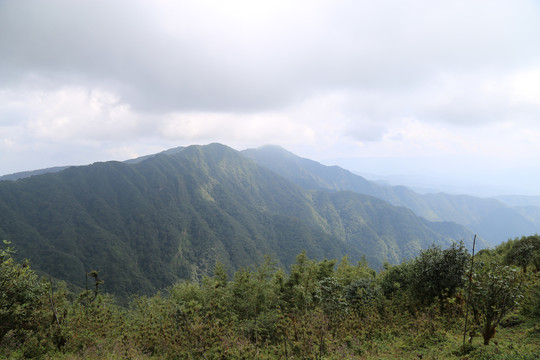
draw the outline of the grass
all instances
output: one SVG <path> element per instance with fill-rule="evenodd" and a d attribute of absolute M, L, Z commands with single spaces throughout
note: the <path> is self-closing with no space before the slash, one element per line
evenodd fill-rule
<path fill-rule="evenodd" d="M 487 346 L 483 344 L 482 336 L 475 336 L 469 345 L 468 338 L 464 352 L 462 349 L 463 335 L 457 325 L 447 331 L 437 330 L 432 333 L 414 334 L 409 333 L 396 338 L 379 341 L 372 345 L 373 349 L 366 351 L 360 359 L 377 359 L 381 360 L 400 359 L 425 359 L 434 360 L 438 359 L 459 360 L 527 360 L 540 359 L 540 325 L 531 321 L 508 327 L 499 327 L 495 336 Z"/>

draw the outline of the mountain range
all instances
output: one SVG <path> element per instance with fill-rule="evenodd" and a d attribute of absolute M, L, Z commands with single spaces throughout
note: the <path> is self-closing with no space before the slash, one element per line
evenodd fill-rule
<path fill-rule="evenodd" d="M 431 221 L 449 221 L 463 225 L 483 238 L 491 245 L 496 245 L 511 238 L 527 234 L 533 234 L 540 231 L 540 199 L 536 197 L 518 196 L 502 196 L 495 198 L 483 198 L 466 195 L 454 195 L 442 193 L 419 194 L 404 186 L 392 186 L 370 181 L 349 171 L 336 166 L 325 166 L 315 161 L 299 157 L 277 146 L 267 146 L 256 149 L 248 149 L 242 153 L 264 166 L 307 189 L 339 191 L 352 191 L 373 196 L 386 201 L 396 206 L 403 206 L 413 210 L 415 214 Z"/>
<path fill-rule="evenodd" d="M 124 162 L 113 161 L 27 173 L 16 180 L 0 180 L 0 238 L 10 240 L 18 251 L 17 256 L 30 259 L 34 269 L 79 287 L 84 287 L 87 273 L 96 268 L 105 281 L 104 289 L 126 300 L 131 294 L 151 294 L 183 279 L 198 279 L 212 272 L 217 261 L 223 263 L 231 271 L 260 262 L 265 255 L 272 255 L 280 266 L 287 266 L 304 250 L 310 257 L 336 259 L 347 255 L 352 262 L 365 258 L 373 268 L 380 269 L 385 261 L 395 263 L 414 256 L 422 249 L 434 244 L 446 247 L 454 241 L 464 240 L 469 248 L 475 231 L 479 234 L 477 247 L 486 247 L 499 240 L 489 237 L 499 229 L 514 237 L 536 232 L 533 210 L 526 212 L 530 218 L 497 200 L 440 194 L 420 195 L 406 188 L 379 185 L 338 167 L 328 167 L 311 160 L 301 158 L 279 147 L 269 146 L 240 152 L 220 144 L 182 147 Z"/>

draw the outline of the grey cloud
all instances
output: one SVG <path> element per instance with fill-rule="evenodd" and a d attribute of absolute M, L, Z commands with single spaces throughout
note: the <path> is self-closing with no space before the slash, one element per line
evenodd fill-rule
<path fill-rule="evenodd" d="M 347 90 L 406 92 L 427 82 L 440 71 L 473 71 L 487 67 L 498 69 L 513 67 L 527 59 L 539 60 L 538 42 L 531 34 L 539 33 L 538 14 L 530 11 L 531 3 L 481 2 L 457 2 L 444 6 L 431 2 L 415 1 L 405 3 L 401 1 L 361 2 L 306 2 L 299 8 L 285 7 L 268 20 L 242 23 L 226 14 L 221 14 L 206 3 L 179 2 L 168 21 L 175 20 L 172 24 L 163 24 L 155 2 L 101 0 L 86 2 L 62 0 L 34 1 L 20 0 L 0 3 L 0 79 L 4 87 L 39 78 L 54 87 L 67 84 L 107 88 L 135 109 L 153 112 L 197 110 L 202 111 L 253 111 L 283 107 L 321 92 Z"/>
<path fill-rule="evenodd" d="M 134 107 L 148 110 L 203 109 L 223 109 L 238 107 L 266 106 L 269 101 L 284 101 L 287 91 L 271 86 L 275 80 L 268 70 L 244 63 L 243 58 L 249 57 L 249 49 L 230 49 L 214 44 L 221 39 L 196 38 L 197 34 L 183 33 L 166 34 L 159 30 L 159 20 L 143 12 L 151 5 L 128 1 L 122 2 L 97 1 L 89 3 L 54 0 L 49 2 L 27 1 L 4 3 L 0 15 L 0 51 L 6 55 L 1 58 L 1 75 L 4 85 L 27 79 L 29 74 L 38 73 L 37 79 L 44 78 L 64 84 L 95 86 L 104 86 L 117 92 Z M 205 19 L 187 19 L 180 10 L 178 22 L 186 21 L 188 24 Z M 262 70 L 262 74 L 255 73 Z"/>
<path fill-rule="evenodd" d="M 387 131 L 387 127 L 382 125 L 367 121 L 357 120 L 354 124 L 350 124 L 345 130 L 343 135 L 356 141 L 363 142 L 369 142 L 380 141 L 384 135 Z"/>

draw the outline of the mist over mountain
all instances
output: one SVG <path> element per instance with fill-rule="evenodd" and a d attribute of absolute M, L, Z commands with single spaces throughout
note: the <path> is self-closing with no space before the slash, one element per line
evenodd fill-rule
<path fill-rule="evenodd" d="M 502 202 L 494 198 L 483 198 L 466 195 L 455 195 L 443 193 L 434 193 L 420 194 L 404 186 L 392 186 L 379 182 L 368 181 L 363 177 L 336 166 L 326 166 L 312 160 L 299 157 L 277 146 L 266 146 L 256 149 L 249 149 L 241 152 L 246 156 L 292 181 L 307 189 L 339 191 L 352 191 L 373 196 L 379 198 L 397 206 L 403 206 L 413 210 L 415 214 L 431 221 L 451 221 L 465 226 L 486 240 L 490 245 L 495 245 L 514 237 L 540 232 L 540 223 L 538 215 L 540 208 L 535 207 L 538 203 L 536 197 L 501 197 Z M 513 207 L 512 204 L 528 204 L 528 207 Z"/>
<path fill-rule="evenodd" d="M 18 251 L 18 256 L 29 258 L 36 269 L 79 286 L 84 287 L 85 273 L 93 269 L 99 270 L 105 280 L 105 290 L 125 298 L 132 293 L 152 293 L 182 279 L 193 279 L 212 273 L 216 261 L 223 263 L 230 271 L 260 262 L 265 254 L 274 255 L 279 264 L 288 266 L 303 249 L 314 258 L 340 258 L 346 255 L 354 262 L 364 256 L 376 270 L 386 261 L 393 263 L 415 256 L 421 249 L 437 243 L 444 247 L 463 239 L 470 245 L 473 234 L 463 226 L 449 222 L 432 222 L 418 216 L 405 207 L 397 207 L 375 197 L 350 191 L 309 190 L 250 159 L 246 155 L 223 145 L 212 144 L 205 146 L 192 146 L 175 149 L 129 162 L 108 162 L 70 168 L 17 180 L 0 182 L 0 237 L 12 241 Z M 341 180 L 345 189 L 348 180 L 344 169 L 332 168 L 346 176 Z"/>
<path fill-rule="evenodd" d="M 382 181 L 394 186 L 403 185 L 421 194 L 442 192 L 452 194 L 465 194 L 477 197 L 495 197 L 512 195 L 529 196 L 540 196 L 540 190 L 537 185 L 540 172 L 535 162 L 531 162 L 524 159 L 517 161 L 511 168 L 502 166 L 500 159 L 475 155 L 449 156 L 442 155 L 438 156 L 427 153 L 423 156 L 363 157 L 339 158 L 326 158 L 324 164 L 336 164 L 371 181 L 378 182 Z"/>
<path fill-rule="evenodd" d="M 513 195 L 506 195 L 502 196 L 498 196 L 494 197 L 498 200 L 510 206 L 519 207 L 524 207 L 531 206 L 540 208 L 540 196 L 535 196 Z"/>

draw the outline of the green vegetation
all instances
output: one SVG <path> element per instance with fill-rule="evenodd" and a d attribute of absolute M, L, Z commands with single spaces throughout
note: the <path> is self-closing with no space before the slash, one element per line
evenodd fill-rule
<path fill-rule="evenodd" d="M 0 183 L 0 238 L 15 242 L 17 253 L 7 241 L 0 250 L 0 358 L 91 359 L 159 358 L 164 359 L 381 359 L 409 358 L 472 359 L 536 359 L 540 346 L 540 244 L 538 235 L 516 238 L 479 254 L 469 275 L 470 256 L 464 243 L 455 243 L 452 239 L 473 238 L 467 229 L 449 222 L 433 223 L 418 217 L 410 210 L 393 206 L 374 197 L 346 191 L 337 192 L 306 190 L 223 145 L 186 147 L 128 163 L 106 162 Z M 469 342 L 462 344 L 465 311 L 470 311 Z M 465 296 L 467 285 L 471 284 L 471 297 Z"/>
<path fill-rule="evenodd" d="M 495 330 L 505 316 L 515 307 L 522 296 L 524 276 L 524 273 L 520 273 L 518 269 L 501 265 L 496 263 L 494 264 L 484 265 L 478 270 L 472 274 L 472 295 L 470 300 L 475 320 L 481 327 L 481 332 L 484 339 L 484 344 L 488 345 L 491 339 L 495 334 Z"/>
<path fill-rule="evenodd" d="M 126 306 L 132 294 L 151 295 L 181 280 L 200 280 L 211 273 L 215 262 L 223 262 L 230 276 L 237 270 L 262 262 L 266 253 L 274 256 L 279 267 L 288 268 L 303 249 L 310 258 L 340 258 L 347 254 L 354 263 L 363 256 L 374 269 L 381 269 L 385 261 L 396 265 L 405 258 L 410 259 L 434 243 L 446 247 L 455 240 L 472 238 L 472 234 L 461 226 L 450 223 L 432 223 L 418 217 L 410 210 L 394 206 L 375 198 L 350 192 L 308 191 L 248 159 L 236 151 L 219 144 L 192 146 L 127 163 L 109 162 L 70 168 L 57 172 L 38 175 L 14 181 L 0 181 L 0 238 L 17 241 L 18 259 L 29 258 L 36 270 L 67 282 L 73 291 L 85 288 L 85 274 L 97 268 L 104 280 L 103 291 L 116 295 L 119 302 Z"/>
<path fill-rule="evenodd" d="M 402 206 L 411 209 L 415 214 L 431 221 L 442 221 L 453 222 L 465 226 L 481 237 L 477 243 L 481 247 L 493 246 L 522 233 L 531 234 L 540 231 L 540 223 L 539 208 L 535 206 L 509 206 L 495 199 L 481 198 L 464 195 L 452 195 L 443 193 L 431 194 L 419 194 L 404 186 L 386 186 L 368 180 L 349 171 L 336 166 L 326 166 L 311 160 L 299 157 L 277 146 L 266 146 L 261 148 L 244 150 L 242 154 L 289 180 L 307 189 L 333 191 L 351 191 L 376 197 L 396 206 Z M 510 202 L 516 205 L 520 203 L 537 205 L 534 198 L 524 198 L 515 197 Z M 482 239 L 487 242 L 482 245 Z"/>
<path fill-rule="evenodd" d="M 14 261 L 12 257 L 13 249 L 9 246 L 10 242 L 4 241 L 5 248 L 0 251 L 0 325 L 0 339 L 5 337 L 8 332 L 12 329 L 16 331 L 11 334 L 14 339 L 20 338 L 25 332 L 35 329 L 36 325 L 34 317 L 36 314 L 36 309 L 40 307 L 45 294 L 44 289 L 37 276 L 29 267 L 28 262 L 20 264 Z"/>
<path fill-rule="evenodd" d="M 13 259 L 13 250 L 7 242 L 1 251 L 0 286 L 0 314 L 1 318 L 0 357 L 15 359 L 29 358 L 54 359 L 394 359 L 538 359 L 540 346 L 540 276 L 534 264 L 505 264 L 514 247 L 531 240 L 526 237 L 481 254 L 472 274 L 467 274 L 470 256 L 461 243 L 445 249 L 435 246 L 421 252 L 418 257 L 398 265 L 387 265 L 380 274 L 369 268 L 365 260 L 352 264 L 346 256 L 339 261 L 311 259 L 302 251 L 287 272 L 268 256 L 258 266 L 238 269 L 230 278 L 224 264 L 218 262 L 213 267 L 213 275 L 194 281 L 183 281 L 151 296 L 133 296 L 126 307 L 118 306 L 112 297 L 102 292 L 101 274 L 94 270 L 88 273 L 89 289 L 76 294 L 67 290 L 64 284 L 40 280 L 26 262 L 19 263 Z M 464 316 L 467 306 L 473 310 L 473 323 L 467 330 L 471 340 L 462 344 Z M 473 285 L 471 299 L 467 301 L 464 290 L 470 279 Z"/>

